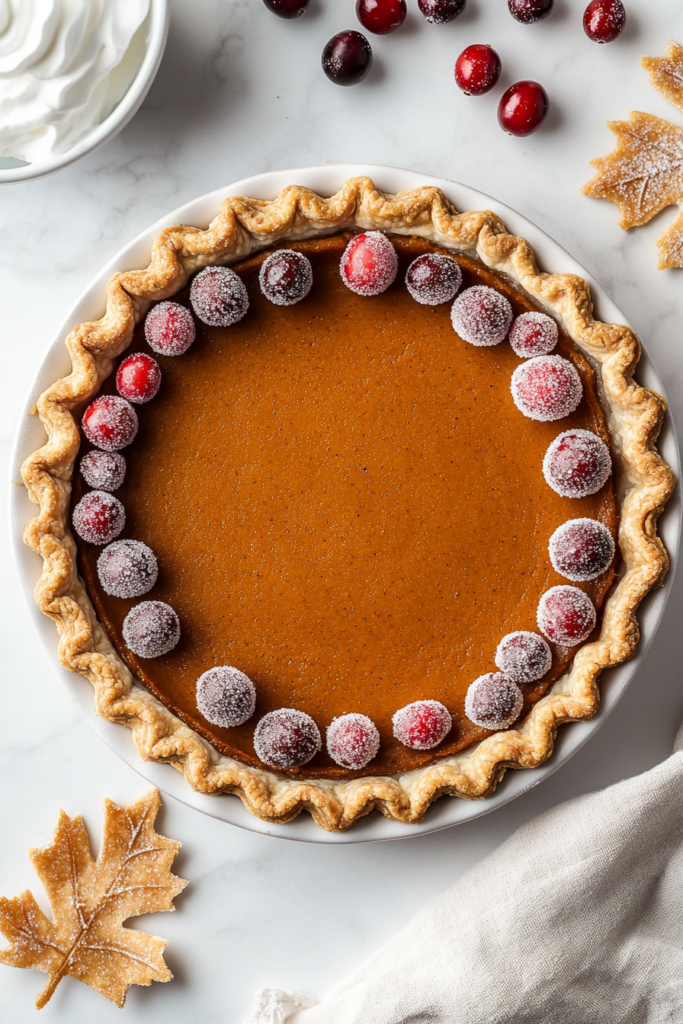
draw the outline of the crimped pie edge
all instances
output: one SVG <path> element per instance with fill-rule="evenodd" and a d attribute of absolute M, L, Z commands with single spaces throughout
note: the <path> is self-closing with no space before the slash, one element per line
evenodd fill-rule
<path fill-rule="evenodd" d="M 594 321 L 589 286 L 580 276 L 539 272 L 530 243 L 507 232 L 500 218 L 488 210 L 457 213 L 439 188 L 427 186 L 390 195 L 379 192 L 368 177 L 353 177 L 327 200 L 296 184 L 284 189 L 273 202 L 228 196 L 207 230 L 178 225 L 158 232 L 147 269 L 113 274 L 109 282 L 106 313 L 100 321 L 82 324 L 69 333 L 66 344 L 72 360 L 72 372 L 45 390 L 36 405 L 49 441 L 25 460 L 21 472 L 30 496 L 41 512 L 24 527 L 24 542 L 43 558 L 43 571 L 34 593 L 38 607 L 58 625 L 60 663 L 91 681 L 98 715 L 131 728 L 137 749 L 145 760 L 172 763 L 198 793 L 236 793 L 250 812 L 269 822 L 287 822 L 306 809 L 321 828 L 340 832 L 374 809 L 401 822 L 418 823 L 434 800 L 444 793 L 477 800 L 491 793 L 508 767 L 531 768 L 542 764 L 552 753 L 557 728 L 563 722 L 590 718 L 597 709 L 599 672 L 632 657 L 640 635 L 635 611 L 646 594 L 664 581 L 669 558 L 656 532 L 657 519 L 672 492 L 676 477 L 654 449 L 667 404 L 661 396 L 635 383 L 632 376 L 640 354 L 639 341 L 628 327 Z M 189 275 L 203 266 L 232 263 L 276 242 L 328 235 L 348 228 L 372 229 L 425 237 L 451 250 L 476 254 L 486 265 L 504 273 L 556 315 L 581 351 L 598 367 L 624 495 L 620 512 L 619 544 L 626 568 L 604 606 L 600 638 L 579 649 L 570 668 L 532 709 L 518 728 L 494 733 L 471 748 L 431 766 L 395 776 L 370 777 L 346 781 L 293 779 L 223 757 L 135 681 L 100 625 L 76 567 L 76 548 L 68 522 L 71 481 L 80 438 L 71 410 L 92 397 L 112 368 L 113 360 L 131 343 L 134 328 L 152 302 L 170 297 L 183 287 Z"/>

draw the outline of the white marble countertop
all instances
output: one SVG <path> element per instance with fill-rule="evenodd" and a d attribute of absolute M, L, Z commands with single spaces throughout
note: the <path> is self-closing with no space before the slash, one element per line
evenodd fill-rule
<path fill-rule="evenodd" d="M 76 166 L 36 182 L 0 190 L 0 332 L 5 368 L 0 418 L 0 450 L 6 487 L 12 439 L 26 390 L 61 317 L 99 267 L 126 241 L 168 210 L 202 193 L 252 173 L 291 166 L 364 161 L 408 167 L 466 182 L 514 207 L 547 231 L 595 275 L 638 331 L 666 383 L 674 419 L 683 424 L 683 373 L 680 356 L 683 271 L 657 272 L 655 240 L 673 216 L 673 209 L 633 233 L 620 232 L 616 208 L 583 197 L 578 189 L 592 175 L 588 159 L 611 152 L 613 139 L 604 122 L 644 109 L 683 125 L 683 116 L 652 89 L 638 62 L 642 54 L 662 54 L 670 38 L 683 43 L 683 11 L 678 0 L 626 0 L 629 20 L 621 40 L 602 48 L 585 39 L 580 22 L 585 0 L 557 0 L 554 16 L 537 26 L 519 26 L 507 15 L 505 0 L 469 0 L 467 12 L 448 27 L 429 27 L 409 0 L 410 17 L 396 36 L 373 39 L 376 61 L 371 77 L 358 88 L 341 89 L 327 82 L 319 68 L 321 47 L 335 31 L 356 25 L 352 0 L 312 0 L 307 17 L 291 23 L 272 17 L 259 0 L 174 0 L 170 39 L 160 73 L 141 111 L 117 139 Z M 425 902 L 498 845 L 525 820 L 568 798 L 645 770 L 667 756 L 683 714 L 678 621 L 683 579 L 679 577 L 657 638 L 631 688 L 597 737 L 550 779 L 510 805 L 469 824 L 411 841 L 338 847 L 295 844 L 240 831 L 166 798 L 159 827 L 184 843 L 176 868 L 191 882 L 172 916 L 136 919 L 135 924 L 169 939 L 167 958 L 176 978 L 170 985 L 131 990 L 124 1014 L 132 1022 L 240 1024 L 261 984 L 321 993 L 380 945 Z M 1 548 L 2 708 L 6 728 L 0 748 L 0 894 L 11 896 L 29 887 L 43 899 L 25 851 L 49 841 L 60 808 L 84 815 L 96 845 L 103 796 L 126 802 L 144 793 L 147 784 L 107 748 L 74 709 L 35 640 L 11 564 L 10 543 L 3 523 Z M 497 91 L 480 99 L 463 98 L 451 80 L 454 59 L 469 42 L 490 42 L 503 57 L 502 85 L 530 76 L 546 84 L 552 108 L 544 128 L 526 141 L 508 138 L 496 125 Z M 121 1019 L 116 1008 L 85 987 L 67 979 L 44 1011 L 45 1019 L 77 1024 Z M 42 976 L 0 966 L 0 1015 L 10 1024 L 32 1021 Z"/>

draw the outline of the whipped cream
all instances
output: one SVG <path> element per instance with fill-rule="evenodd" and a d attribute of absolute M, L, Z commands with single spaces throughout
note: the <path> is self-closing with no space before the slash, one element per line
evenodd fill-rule
<path fill-rule="evenodd" d="M 149 11 L 150 0 L 0 0 L 0 155 L 38 163 L 66 151 L 89 129 L 104 120 L 124 96 L 142 63 L 145 47 L 143 23 Z"/>

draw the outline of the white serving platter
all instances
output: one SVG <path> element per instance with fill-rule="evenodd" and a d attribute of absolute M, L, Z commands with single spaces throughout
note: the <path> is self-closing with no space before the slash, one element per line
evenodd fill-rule
<path fill-rule="evenodd" d="M 162 791 L 205 814 L 252 831 L 297 841 L 342 844 L 414 837 L 462 823 L 491 812 L 533 788 L 566 763 L 603 724 L 631 682 L 657 632 L 671 589 L 679 546 L 681 519 L 681 500 L 678 488 L 660 520 L 659 531 L 671 558 L 671 569 L 663 587 L 645 598 L 638 615 L 642 635 L 637 654 L 630 662 L 605 672 L 601 679 L 602 700 L 599 712 L 590 721 L 565 725 L 560 728 L 554 753 L 546 764 L 533 770 L 510 770 L 492 797 L 477 802 L 442 796 L 430 809 L 419 825 L 405 825 L 374 813 L 360 820 L 350 831 L 339 834 L 328 833 L 316 826 L 306 811 L 286 825 L 265 823 L 245 810 L 238 796 L 227 795 L 211 797 L 195 793 L 172 766 L 141 761 L 129 730 L 95 715 L 92 687 L 87 680 L 62 668 L 57 657 L 57 632 L 53 623 L 39 611 L 33 600 L 33 590 L 40 574 L 41 559 L 22 543 L 22 526 L 37 512 L 23 487 L 10 487 L 10 529 L 20 585 L 43 648 L 68 693 L 89 724 L 124 761 Z M 350 175 L 369 175 L 380 189 L 389 193 L 426 185 L 438 186 L 459 211 L 487 208 L 498 214 L 509 230 L 526 238 L 533 246 L 542 270 L 578 274 L 590 283 L 597 315 L 602 321 L 627 324 L 627 320 L 588 272 L 549 236 L 517 212 L 477 190 L 455 182 L 407 170 L 375 165 L 331 165 L 271 172 L 240 180 L 179 207 L 140 234 L 105 265 L 66 315 L 37 372 L 25 404 L 26 414 L 19 425 L 13 450 L 12 479 L 19 481 L 22 461 L 45 441 L 45 433 L 37 417 L 29 415 L 43 389 L 70 371 L 70 361 L 63 342 L 68 332 L 80 323 L 98 318 L 104 313 L 107 281 L 114 272 L 146 267 L 152 242 L 160 228 L 180 223 L 206 228 L 224 198 L 233 194 L 272 200 L 287 184 L 302 184 L 326 196 L 334 193 Z M 675 433 L 668 415 L 658 443 L 659 451 L 679 477 L 681 464 Z M 644 350 L 636 375 L 639 382 L 664 394 L 666 389 Z"/>

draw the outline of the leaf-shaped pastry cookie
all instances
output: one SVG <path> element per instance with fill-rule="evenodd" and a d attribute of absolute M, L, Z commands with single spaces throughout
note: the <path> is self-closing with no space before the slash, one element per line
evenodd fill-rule
<path fill-rule="evenodd" d="M 681 205 L 675 219 L 667 230 L 659 239 L 657 243 L 659 252 L 658 269 L 671 269 L 683 267 L 683 205 Z"/>
<path fill-rule="evenodd" d="M 167 941 L 121 926 L 124 920 L 141 914 L 174 909 L 173 898 L 188 884 L 169 870 L 181 844 L 158 834 L 153 827 L 160 804 L 159 792 L 155 789 L 127 808 L 105 800 L 101 849 L 96 861 L 92 858 L 82 817 L 70 818 L 62 811 L 52 843 L 43 849 L 30 851 L 31 860 L 48 896 L 54 919 L 50 922 L 28 890 L 14 899 L 0 898 L 0 930 L 12 945 L 0 952 L 0 963 L 44 971 L 50 979 L 35 1003 L 40 1008 L 46 1004 L 63 977 L 70 974 L 122 1007 L 130 984 L 148 985 L 153 981 L 167 981 L 173 978 L 162 957 Z"/>
<path fill-rule="evenodd" d="M 667 56 L 658 58 L 650 57 L 643 57 L 641 61 L 642 66 L 649 72 L 650 83 L 664 95 L 670 102 L 683 111 L 683 47 L 673 42 L 669 42 Z"/>

